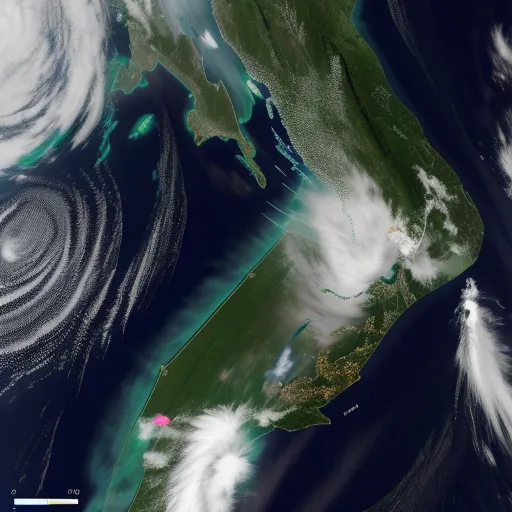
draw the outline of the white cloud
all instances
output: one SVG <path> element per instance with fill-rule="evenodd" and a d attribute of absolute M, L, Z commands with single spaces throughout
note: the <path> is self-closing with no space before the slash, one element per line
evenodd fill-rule
<path fill-rule="evenodd" d="M 428 284 L 439 275 L 442 267 L 441 262 L 430 257 L 427 250 L 429 246 L 429 241 L 427 237 L 424 237 L 422 243 L 416 247 L 413 257 L 405 260 L 404 264 L 412 273 L 414 279 L 424 284 Z"/>
<path fill-rule="evenodd" d="M 0 255 L 5 261 L 9 262 L 13 262 L 19 258 L 19 256 L 17 253 L 17 245 L 15 241 L 8 239 L 1 241 L 0 250 Z"/>
<path fill-rule="evenodd" d="M 491 54 L 494 68 L 493 73 L 494 80 L 499 83 L 506 84 L 512 80 L 512 47 L 510 43 L 506 38 L 503 32 L 503 27 L 499 25 L 493 28 L 491 35 L 492 45 Z"/>
<path fill-rule="evenodd" d="M 150 451 L 146 451 L 143 456 L 143 464 L 145 469 L 161 469 L 165 467 L 169 464 L 169 455 L 160 452 Z"/>
<path fill-rule="evenodd" d="M 508 449 L 512 449 L 512 388 L 508 382 L 508 378 L 511 368 L 511 360 L 508 352 L 502 342 L 496 329 L 499 321 L 490 310 L 482 306 L 482 298 L 474 280 L 468 278 L 466 287 L 462 292 L 461 301 L 457 311 L 460 325 L 460 342 L 456 358 L 460 370 L 461 380 L 460 384 L 466 383 L 469 389 L 470 405 L 474 410 L 477 405 L 481 409 L 489 426 L 490 432 Z"/>
<path fill-rule="evenodd" d="M 272 423 L 276 422 L 282 418 L 294 409 L 288 409 L 284 411 L 277 411 L 269 409 L 264 409 L 253 414 L 255 419 L 261 427 L 269 427 Z"/>
<path fill-rule="evenodd" d="M 456 235 L 458 231 L 457 228 L 451 220 L 447 203 L 455 201 L 455 196 L 451 195 L 447 192 L 446 186 L 435 176 L 430 176 L 419 166 L 414 166 L 414 168 L 418 173 L 418 177 L 422 184 L 429 199 L 426 200 L 425 215 L 426 218 L 433 209 L 437 210 L 444 214 L 445 218 L 443 227 L 450 235 Z"/>
<path fill-rule="evenodd" d="M 303 210 L 289 218 L 288 229 L 294 235 L 287 238 L 287 251 L 293 263 L 293 277 L 300 285 L 301 291 L 297 299 L 300 317 L 311 318 L 311 327 L 325 335 L 340 326 L 340 322 L 361 317 L 363 304 L 367 301 L 366 291 L 372 283 L 389 274 L 392 266 L 398 261 L 411 270 L 413 277 L 426 284 L 439 274 L 442 265 L 430 257 L 428 251 L 430 240 L 426 234 L 428 217 L 433 208 L 442 208 L 445 201 L 451 200 L 444 187 L 437 179 L 428 177 L 424 171 L 418 173 L 429 197 L 424 214 L 424 226 L 411 225 L 400 213 L 393 213 L 391 206 L 384 199 L 378 186 L 368 175 L 354 167 L 345 181 L 347 192 L 343 200 L 329 190 L 317 188 L 303 191 Z"/>
<path fill-rule="evenodd" d="M 507 184 L 506 192 L 512 199 L 512 137 L 508 135 L 498 126 L 497 148 L 499 165 Z M 512 111 L 508 110 L 505 114 L 504 121 L 512 131 Z"/>
<path fill-rule="evenodd" d="M 291 357 L 292 353 L 292 348 L 288 345 L 283 349 L 276 363 L 274 368 L 267 373 L 267 377 L 273 379 L 277 380 L 281 380 L 285 378 L 287 374 L 293 365 L 293 361 Z"/>
<path fill-rule="evenodd" d="M 156 426 L 151 418 L 141 418 L 138 423 L 139 434 L 138 435 L 139 439 L 146 441 L 151 439 L 155 436 Z"/>
<path fill-rule="evenodd" d="M 245 430 L 247 422 L 252 418 L 250 408 L 243 406 L 238 407 L 220 407 L 206 411 L 188 422 L 183 437 L 183 447 L 180 451 L 178 463 L 173 467 L 170 477 L 166 510 L 170 512 L 227 512 L 232 509 L 237 485 L 247 479 L 251 471 L 250 456 L 250 444 Z"/>
<path fill-rule="evenodd" d="M 73 146 L 84 142 L 95 127 L 102 113 L 105 87 L 104 69 L 105 65 L 106 13 L 103 0 L 1 0 L 0 5 L 0 117 L 0 169 L 5 169 L 15 164 L 22 157 L 42 145 L 58 133 L 66 133 L 78 120 L 77 129 L 73 136 Z"/>
<path fill-rule="evenodd" d="M 213 49 L 217 49 L 218 48 L 218 44 L 217 43 L 211 34 L 207 29 L 201 36 L 200 35 L 202 41 L 209 47 Z"/>
<path fill-rule="evenodd" d="M 151 0 L 124 0 L 125 5 L 128 11 L 130 18 L 136 21 L 141 24 L 148 33 L 152 32 L 151 31 L 150 21 L 152 13 L 152 7 Z"/>
<path fill-rule="evenodd" d="M 138 433 L 137 437 L 142 441 L 149 441 L 158 438 L 177 439 L 181 436 L 179 430 L 175 428 L 173 424 L 163 425 L 155 425 L 154 418 L 143 418 L 145 417 L 139 419 L 137 426 L 138 426 Z"/>
<path fill-rule="evenodd" d="M 311 319 L 311 329 L 321 328 L 323 335 L 340 326 L 340 316 L 347 318 L 360 317 L 362 304 L 367 300 L 364 293 L 374 281 L 387 274 L 399 256 L 399 247 L 388 239 L 388 230 L 395 222 L 390 208 L 384 200 L 377 186 L 369 176 L 355 169 L 347 181 L 350 192 L 348 198 L 343 201 L 331 191 L 323 189 L 306 190 L 303 195 L 304 208 L 291 218 L 287 228 L 294 235 L 287 238 L 287 252 L 294 263 L 292 276 L 302 287 L 297 299 L 300 312 L 298 316 Z M 343 301 L 339 296 L 352 298 Z"/>
<path fill-rule="evenodd" d="M 503 33 L 503 27 L 499 25 L 493 28 L 491 35 L 492 41 L 491 52 L 491 56 L 493 64 L 493 75 L 494 81 L 500 85 L 503 89 L 512 85 L 512 47 L 509 41 L 505 37 Z M 504 123 L 507 127 L 505 131 L 500 127 L 498 127 L 497 142 L 498 161 L 503 175 L 507 183 L 507 194 L 512 198 L 512 139 L 511 135 L 512 127 L 512 111 L 508 110 L 504 115 Z"/>

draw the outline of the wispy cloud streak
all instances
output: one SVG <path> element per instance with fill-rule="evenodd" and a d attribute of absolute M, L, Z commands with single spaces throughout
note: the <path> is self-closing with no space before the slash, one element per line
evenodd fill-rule
<path fill-rule="evenodd" d="M 492 76 L 494 81 L 502 90 L 506 90 L 512 87 L 512 44 L 505 36 L 502 25 L 498 25 L 492 30 L 491 39 L 490 55 L 492 60 L 493 66 Z M 497 129 L 496 147 L 498 163 L 501 171 L 506 182 L 506 192 L 512 199 L 512 110 L 504 111 L 504 116 L 502 124 Z"/>
<path fill-rule="evenodd" d="M 482 305 L 482 297 L 473 279 L 468 279 L 466 288 L 462 292 L 461 302 L 457 311 L 460 324 L 460 342 L 456 357 L 460 373 L 459 389 L 464 384 L 468 385 L 467 405 L 475 413 L 478 405 L 484 415 L 491 434 L 498 439 L 505 449 L 512 449 L 512 388 L 508 381 L 511 368 L 511 361 L 508 351 L 500 338 L 497 327 L 500 323 L 499 319 L 487 308 Z"/>

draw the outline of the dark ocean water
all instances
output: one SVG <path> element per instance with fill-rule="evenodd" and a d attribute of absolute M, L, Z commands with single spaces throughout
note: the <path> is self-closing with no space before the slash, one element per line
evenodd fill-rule
<path fill-rule="evenodd" d="M 253 495 L 245 497 L 237 509 L 244 511 L 363 511 L 379 501 L 398 484 L 411 467 L 430 434 L 444 425 L 453 414 L 457 376 L 454 361 L 459 332 L 454 315 L 466 278 L 473 277 L 485 295 L 499 300 L 504 309 L 496 311 L 503 320 L 502 333 L 505 343 L 512 347 L 512 202 L 503 190 L 504 184 L 495 161 L 496 128 L 511 100 L 511 96 L 500 90 L 490 80 L 489 36 L 491 28 L 502 23 L 507 31 L 512 25 L 512 3 L 499 1 L 407 0 L 402 1 L 410 25 L 408 34 L 416 41 L 417 60 L 396 28 L 386 0 L 363 0 L 356 8 L 356 21 L 360 31 L 378 55 L 391 85 L 400 98 L 419 120 L 430 142 L 454 169 L 479 210 L 485 226 L 483 246 L 477 262 L 461 276 L 414 304 L 393 326 L 363 370 L 360 381 L 330 403 L 324 410 L 333 423 L 294 433 L 275 431 L 266 438 L 267 443 L 257 469 L 258 482 Z M 436 510 L 497 512 L 511 509 L 498 499 L 499 494 L 510 495 L 511 459 L 503 453 L 494 472 L 477 457 L 468 438 L 466 420 L 462 414 L 455 426 L 455 439 L 463 448 L 455 471 L 444 479 L 447 489 Z M 342 414 L 356 404 L 358 408 L 346 417 Z M 415 503 L 415 510 L 422 510 L 421 504 Z"/>

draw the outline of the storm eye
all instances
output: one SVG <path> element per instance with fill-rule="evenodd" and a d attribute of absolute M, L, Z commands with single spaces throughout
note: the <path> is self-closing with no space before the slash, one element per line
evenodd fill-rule
<path fill-rule="evenodd" d="M 470 314 L 470 310 L 469 309 L 465 309 L 464 312 L 465 318 L 468 318 Z"/>

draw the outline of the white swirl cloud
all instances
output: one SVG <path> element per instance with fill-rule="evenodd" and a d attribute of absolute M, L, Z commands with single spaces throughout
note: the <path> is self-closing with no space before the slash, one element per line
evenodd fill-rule
<path fill-rule="evenodd" d="M 301 287 L 301 292 L 297 300 L 297 308 L 302 318 L 311 318 L 311 327 L 324 336 L 339 326 L 340 318 L 347 322 L 364 314 L 362 309 L 368 298 L 366 292 L 370 285 L 384 276 L 389 276 L 393 265 L 398 262 L 410 270 L 414 279 L 427 285 L 441 273 L 441 263 L 429 256 L 430 239 L 426 235 L 430 213 L 434 208 L 441 209 L 449 196 L 437 181 L 423 173 L 418 176 L 425 186 L 425 191 L 434 198 L 425 202 L 422 226 L 407 219 L 399 212 L 393 213 L 391 204 L 386 202 L 378 185 L 369 175 L 354 167 L 351 174 L 346 178 L 347 196 L 343 201 L 335 194 L 323 188 L 312 188 L 303 192 L 303 204 L 298 213 L 289 216 L 288 230 L 295 236 L 286 238 L 287 252 L 294 264 L 292 273 Z"/>
<path fill-rule="evenodd" d="M 87 358 L 90 348 L 89 326 L 104 301 L 117 262 L 122 228 L 119 197 L 115 186 L 100 179 L 98 185 L 86 178 L 89 190 L 82 192 L 53 180 L 30 178 L 24 180 L 18 192 L 0 206 L 0 368 L 3 374 L 10 376 L 9 385 L 35 370 L 51 363 L 56 367 L 62 366 L 62 356 L 67 353 L 69 362 L 81 354 Z M 106 188 L 114 193 L 107 202 Z M 91 192 L 92 201 L 87 199 L 86 192 Z"/>
<path fill-rule="evenodd" d="M 165 118 L 160 128 L 161 151 L 156 173 L 158 191 L 146 232 L 128 266 L 117 267 L 124 231 L 121 199 L 115 181 L 107 168 L 96 168 L 87 173 L 75 171 L 58 179 L 40 178 L 18 175 L 10 183 L 16 182 L 16 189 L 0 201 L 0 396 L 15 385 L 34 384 L 36 380 L 61 371 L 64 378 L 77 376 L 81 383 L 89 358 L 103 354 L 110 341 L 113 330 L 124 326 L 132 311 L 149 300 L 158 281 L 172 274 L 180 251 L 186 218 L 186 197 L 176 148 L 169 120 Z M 36 432 L 21 458 L 20 466 L 35 465 L 33 448 L 48 438 L 48 432 Z M 39 481 L 42 486 L 51 457 L 53 441 L 58 424 L 52 421 L 53 429 L 45 457 L 46 465 Z M 145 461 L 149 468 L 163 466 L 165 458 L 150 454 Z M 62 387 L 73 391 L 75 382 L 70 380 Z M 151 436 L 151 429 L 146 425 L 147 436 Z"/>
<path fill-rule="evenodd" d="M 79 121 L 76 130 L 72 135 L 73 146 L 83 143 L 99 121 L 103 107 L 105 88 L 105 73 L 106 11 L 103 0 L 1 0 L 0 5 L 0 117 L 0 171 L 17 163 L 19 159 L 46 143 L 53 137 L 66 133 Z"/>
<path fill-rule="evenodd" d="M 221 407 L 207 411 L 191 420 L 185 436 L 185 446 L 179 462 L 171 473 L 170 483 L 168 493 L 169 499 L 166 510 L 176 512 L 188 512 L 192 510 L 199 512 L 227 512 L 232 509 L 236 486 L 249 476 L 251 469 L 249 458 L 250 446 L 245 432 L 246 424 L 251 418 L 251 412 L 249 408 L 242 406 L 237 408 Z"/>
<path fill-rule="evenodd" d="M 0 395 L 24 377 L 44 367 L 49 371 L 62 368 L 69 371 L 74 363 L 82 376 L 91 351 L 96 346 L 105 350 L 109 342 L 113 327 L 125 324 L 134 307 L 151 294 L 154 285 L 174 270 L 181 245 L 186 216 L 186 199 L 179 162 L 170 124 L 166 118 L 162 127 L 162 148 L 157 173 L 159 191 L 145 237 L 127 270 L 117 268 L 123 233 L 123 221 L 121 199 L 115 182 L 107 169 L 97 169 L 89 175 L 79 173 L 62 181 L 18 175 L 18 190 L 0 204 L 0 376 Z"/>
<path fill-rule="evenodd" d="M 165 510 L 169 512 L 229 512 L 234 508 L 240 486 L 249 480 L 258 450 L 256 444 L 265 434 L 258 431 L 255 427 L 267 428 L 292 410 L 257 409 L 249 404 L 218 406 L 203 410 L 192 416 L 186 415 L 174 417 L 172 424 L 161 427 L 155 426 L 152 418 L 141 418 L 138 423 L 139 429 L 138 438 L 146 442 L 153 440 L 158 442 L 144 453 L 143 462 L 147 477 L 153 486 L 151 508 L 155 510 Z M 165 484 L 165 492 L 160 492 L 159 488 Z"/>

